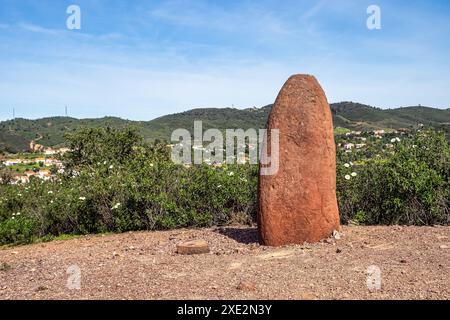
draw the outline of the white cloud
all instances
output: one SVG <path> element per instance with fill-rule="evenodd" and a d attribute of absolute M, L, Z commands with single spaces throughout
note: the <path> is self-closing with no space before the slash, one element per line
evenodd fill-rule
<path fill-rule="evenodd" d="M 17 25 L 22 29 L 31 32 L 44 34 L 51 35 L 55 35 L 60 33 L 62 31 L 54 29 L 46 28 L 36 25 L 24 22 L 21 22 Z"/>
<path fill-rule="evenodd" d="M 283 19 L 266 8 L 260 7 L 256 4 L 248 5 L 242 4 L 235 8 L 226 8 L 210 3 L 206 4 L 196 3 L 188 3 L 180 1 L 165 2 L 159 6 L 149 11 L 150 16 L 154 19 L 177 26 L 209 30 L 214 30 L 227 33 L 234 33 L 238 36 L 243 35 L 253 35 L 258 34 L 259 36 L 270 37 L 291 34 L 293 31 Z"/>
<path fill-rule="evenodd" d="M 195 107 L 224 107 L 234 105 L 240 107 L 261 106 L 273 102 L 284 81 L 293 73 L 310 73 L 315 75 L 324 88 L 330 102 L 351 100 L 383 107 L 391 107 L 418 104 L 443 107 L 442 103 L 450 100 L 450 94 L 446 87 L 450 80 L 450 70 L 446 61 L 448 46 L 443 42 L 428 42 L 423 38 L 438 37 L 446 27 L 440 19 L 438 31 L 430 27 L 419 32 L 403 32 L 401 37 L 388 32 L 388 25 L 379 33 L 366 34 L 364 22 L 365 12 L 353 3 L 323 1 L 301 10 L 296 6 L 297 12 L 287 10 L 273 11 L 255 2 L 242 2 L 222 8 L 217 4 L 166 2 L 151 10 L 142 10 L 148 19 L 138 22 L 141 16 L 126 22 L 138 25 L 117 28 L 106 34 L 94 34 L 47 28 L 24 22 L 6 28 L 35 33 L 28 44 L 14 34 L 8 38 L 9 31 L 0 33 L 0 71 L 0 117 L 9 117 L 9 106 L 16 106 L 17 114 L 24 117 L 39 117 L 64 113 L 64 105 L 69 105 L 69 114 L 79 117 L 92 117 L 111 115 L 147 120 L 164 114 L 181 111 Z M 327 18 L 330 14 L 354 26 L 361 20 L 361 31 L 344 31 L 331 29 Z M 118 32 L 133 30 L 132 36 Z M 193 37 L 178 36 L 185 31 Z M 410 20 L 397 18 L 404 24 Z M 142 33 L 135 31 L 143 26 Z"/>
<path fill-rule="evenodd" d="M 34 117 L 53 114 L 61 114 L 64 105 L 70 105 L 70 114 L 79 117 L 114 115 L 136 119 L 149 119 L 169 113 L 177 112 L 196 107 L 229 107 L 233 105 L 241 107 L 258 106 L 272 102 L 279 88 L 288 74 L 282 72 L 278 66 L 263 65 L 241 69 L 230 69 L 230 66 L 196 72 L 176 72 L 113 66 L 95 66 L 57 65 L 47 66 L 35 64 L 27 64 L 15 69 L 14 75 L 9 74 L 4 81 L 0 82 L 0 101 L 21 106 L 22 117 Z M 28 107 L 32 106 L 45 106 L 43 110 Z M 14 84 L 21 82 L 20 89 Z M 27 91 L 26 95 L 19 94 Z M 272 85 L 276 81 L 278 85 Z"/>
<path fill-rule="evenodd" d="M 322 0 L 315 3 L 315 4 L 302 14 L 301 18 L 304 19 L 308 19 L 316 16 L 322 9 L 325 5 L 326 4 L 330 3 L 329 2 L 325 0 Z"/>

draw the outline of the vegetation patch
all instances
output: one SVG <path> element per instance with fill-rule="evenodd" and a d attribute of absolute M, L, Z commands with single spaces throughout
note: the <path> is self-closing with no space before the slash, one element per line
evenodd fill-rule
<path fill-rule="evenodd" d="M 14 244 L 27 243 L 42 239 L 64 238 L 84 234 L 138 230 L 158 230 L 185 227 L 202 227 L 240 222 L 254 223 L 256 219 L 258 166 L 254 165 L 195 165 L 188 167 L 174 164 L 170 158 L 170 150 L 165 143 L 147 143 L 137 131 L 132 129 L 84 128 L 66 135 L 66 143 L 72 151 L 62 156 L 65 170 L 47 181 L 32 177 L 29 183 L 13 185 L 5 181 L 0 187 L 0 244 Z M 372 146 L 361 152 L 346 152 L 338 148 L 337 159 L 337 195 L 342 222 L 355 221 L 361 224 L 408 224 L 421 225 L 450 224 L 449 146 L 444 134 L 431 130 L 424 130 L 405 137 L 391 148 L 387 148 L 374 137 Z M 345 138 L 338 138 L 337 143 L 345 143 Z"/>

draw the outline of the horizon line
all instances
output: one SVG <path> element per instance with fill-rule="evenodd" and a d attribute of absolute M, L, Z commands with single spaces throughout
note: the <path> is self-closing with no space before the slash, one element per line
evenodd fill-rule
<path fill-rule="evenodd" d="M 205 109 L 236 109 L 234 110 L 261 109 L 273 105 L 275 102 L 258 107 L 255 106 L 251 107 L 245 107 L 241 108 L 233 106 L 219 107 L 196 107 L 177 112 L 166 114 L 159 116 L 146 120 L 133 119 L 116 115 L 106 115 L 94 117 L 81 117 L 66 115 L 51 115 L 34 118 L 28 118 L 20 116 L 12 118 L 0 119 L 0 123 L 20 119 L 24 120 L 33 121 L 40 120 L 50 118 L 67 118 L 79 120 L 92 120 L 106 118 L 114 118 L 128 121 L 139 122 L 146 122 L 151 121 L 167 116 L 179 114 L 187 112 L 194 110 Z M 347 101 L 332 102 L 328 104 L 331 106 L 335 104 L 350 103 L 359 104 L 368 107 L 380 110 L 392 110 L 404 108 L 420 107 L 424 108 L 428 108 L 438 110 L 449 110 L 450 107 L 445 108 L 433 107 L 419 104 L 415 105 L 404 106 L 394 107 L 390 107 L 384 108 L 358 102 L 345 100 Z M 17 108 L 13 107 L 14 112 L 17 113 Z"/>

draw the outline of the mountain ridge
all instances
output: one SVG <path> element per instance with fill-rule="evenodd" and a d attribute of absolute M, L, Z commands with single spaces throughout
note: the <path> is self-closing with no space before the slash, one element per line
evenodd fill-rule
<path fill-rule="evenodd" d="M 258 108 L 253 107 L 244 109 L 228 108 L 197 108 L 159 117 L 149 121 L 138 121 L 109 116 L 98 118 L 91 118 L 81 119 L 60 116 L 43 118 L 32 120 L 20 118 L 0 122 L 0 151 L 15 152 L 28 151 L 29 143 L 39 137 L 39 144 L 48 147 L 60 146 L 64 141 L 64 133 L 80 127 L 106 127 L 123 128 L 129 126 L 135 126 L 147 140 L 170 140 L 171 132 L 178 128 L 185 128 L 192 132 L 194 120 L 202 120 L 204 130 L 211 128 L 226 129 L 226 128 L 235 129 L 264 128 L 269 112 L 273 105 L 271 104 Z M 444 131 L 450 136 L 450 109 L 440 109 L 423 106 L 417 106 L 383 109 L 351 101 L 344 101 L 330 104 L 334 127 L 340 127 L 352 130 L 365 131 L 379 129 L 395 129 L 416 127 L 419 123 L 427 126 L 431 126 Z"/>

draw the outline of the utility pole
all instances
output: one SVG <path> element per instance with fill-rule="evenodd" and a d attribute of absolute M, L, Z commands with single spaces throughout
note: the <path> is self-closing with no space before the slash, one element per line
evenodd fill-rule
<path fill-rule="evenodd" d="M 65 109 L 65 115 L 67 118 L 68 114 L 68 109 L 66 104 Z"/>
<path fill-rule="evenodd" d="M 13 106 L 13 121 L 15 118 L 15 109 Z"/>

